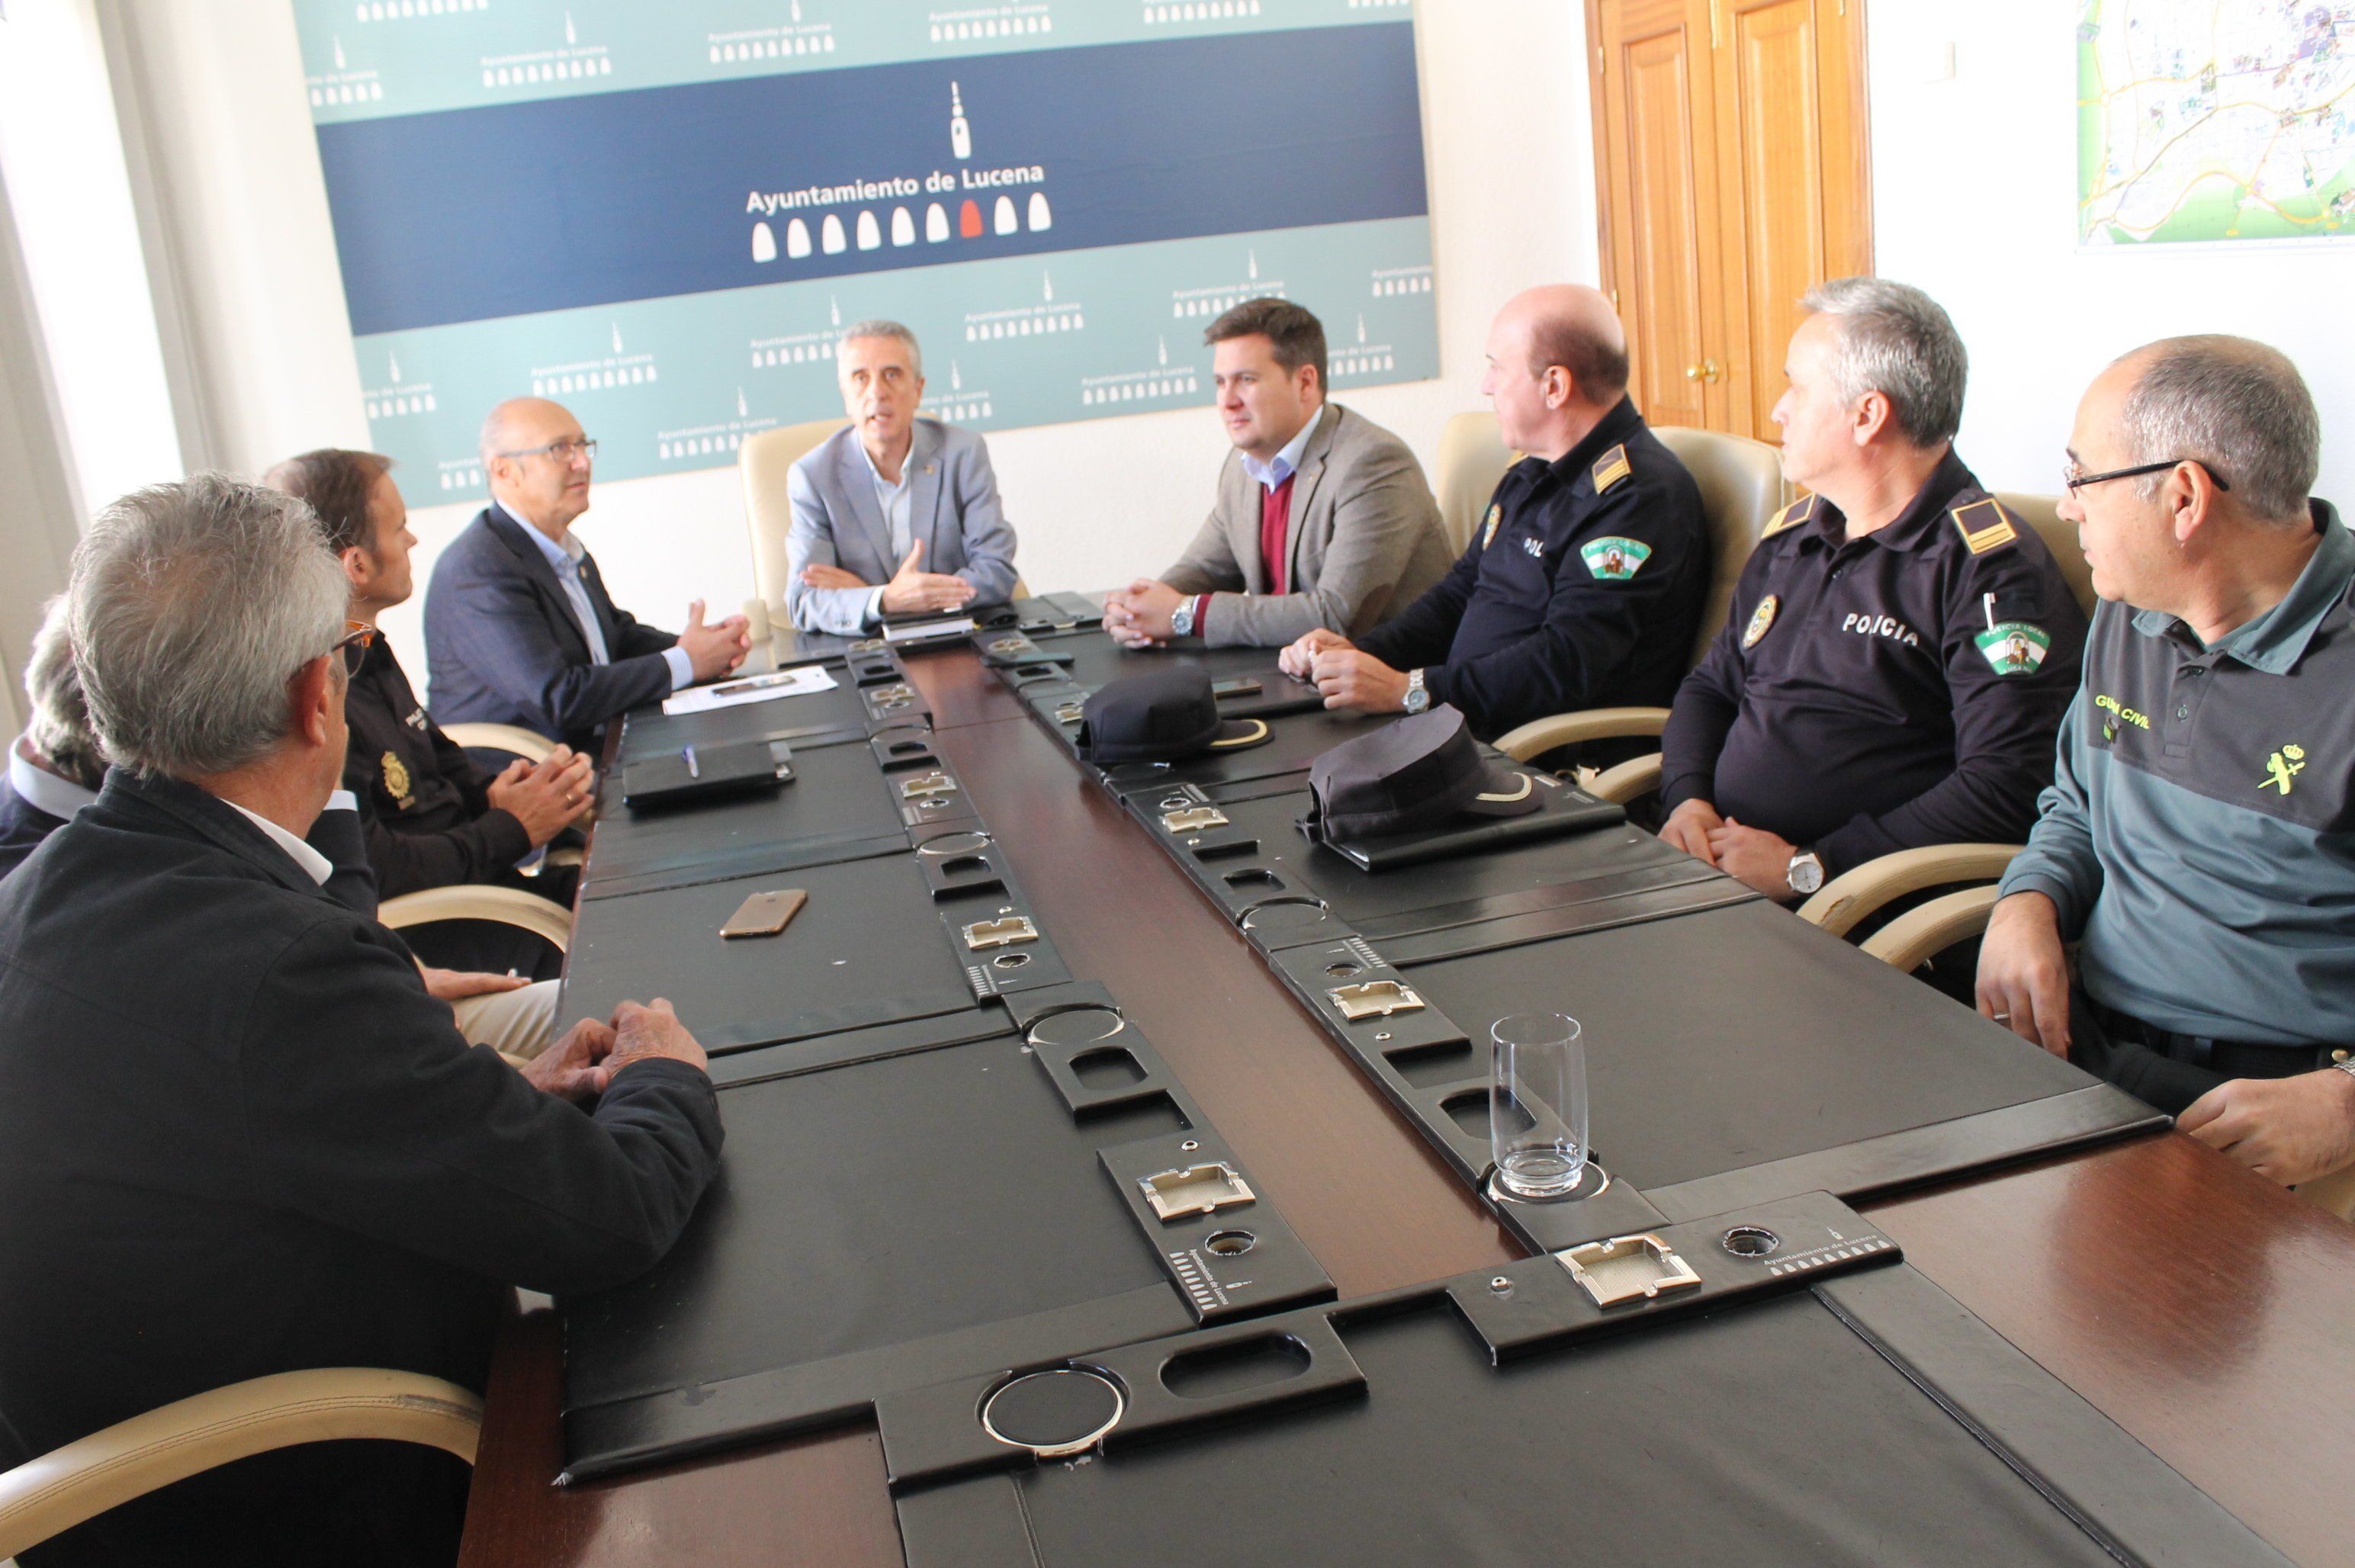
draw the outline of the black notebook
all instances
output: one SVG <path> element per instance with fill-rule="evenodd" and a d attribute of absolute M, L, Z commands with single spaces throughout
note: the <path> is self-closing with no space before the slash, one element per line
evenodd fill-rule
<path fill-rule="evenodd" d="M 623 769 L 623 801 L 629 808 L 667 807 L 756 791 L 775 789 L 793 776 L 790 749 L 782 741 L 748 741 L 700 747 L 690 745 L 655 751 L 632 759 Z"/>

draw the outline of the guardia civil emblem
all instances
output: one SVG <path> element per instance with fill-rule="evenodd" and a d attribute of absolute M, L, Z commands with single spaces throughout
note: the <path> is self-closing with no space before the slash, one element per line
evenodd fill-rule
<path fill-rule="evenodd" d="M 1742 639 L 1742 646 L 1746 650 L 1755 645 L 1766 634 L 1774 623 L 1779 606 L 1777 596 L 1769 594 L 1760 602 L 1747 624 Z"/>
<path fill-rule="evenodd" d="M 1994 624 L 1975 637 L 1976 645 L 1998 676 L 2023 675 L 2034 672 L 2042 663 L 2050 647 L 2050 636 L 2035 625 L 2019 622 L 2006 622 Z"/>
<path fill-rule="evenodd" d="M 1492 504 L 1486 517 L 1482 542 L 1483 549 L 1487 549 L 1496 536 L 1501 522 L 1501 505 Z"/>
<path fill-rule="evenodd" d="M 410 776 L 403 762 L 396 753 L 388 750 L 381 757 L 381 773 L 384 786 L 399 809 L 407 810 L 413 805 Z"/>
<path fill-rule="evenodd" d="M 1639 541 L 1620 536 L 1609 536 L 1597 539 L 1581 547 L 1580 553 L 1593 576 L 1600 581 L 1623 581 L 1633 577 L 1648 559 L 1652 549 Z"/>

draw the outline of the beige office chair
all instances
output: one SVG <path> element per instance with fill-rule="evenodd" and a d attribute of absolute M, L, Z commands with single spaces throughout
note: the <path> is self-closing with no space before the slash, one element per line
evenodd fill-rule
<path fill-rule="evenodd" d="M 8 1558 L 123 1503 L 205 1471 L 259 1454 L 305 1443 L 358 1439 L 405 1441 L 439 1447 L 474 1464 L 482 1418 L 482 1402 L 468 1391 L 445 1381 L 410 1372 L 346 1368 L 281 1373 L 212 1390 L 133 1417 L 0 1474 L 0 1559 Z"/>
<path fill-rule="evenodd" d="M 2058 515 L 2059 497 L 2037 494 L 2003 492 L 1994 495 L 2000 506 L 2031 526 L 2051 554 L 2085 614 L 2091 618 L 2097 602 L 2077 528 Z"/>
<path fill-rule="evenodd" d="M 517 726 L 485 722 L 463 722 L 442 727 L 444 734 L 464 750 L 495 750 L 538 763 L 546 760 L 554 751 L 556 742 L 536 732 Z"/>
<path fill-rule="evenodd" d="M 1504 474 L 1522 454 L 1504 447 L 1494 411 L 1481 411 L 1451 415 L 1443 428 L 1435 461 L 1434 489 L 1444 529 L 1454 552 L 1459 555 L 1465 549 Z"/>
<path fill-rule="evenodd" d="M 456 884 L 426 889 L 381 901 L 377 915 L 379 923 L 394 931 L 451 920 L 482 921 L 518 927 L 547 941 L 561 952 L 568 952 L 573 926 L 570 913 L 549 900 L 518 889 L 479 884 Z"/>
<path fill-rule="evenodd" d="M 791 524 L 787 478 L 792 465 L 849 423 L 844 417 L 804 422 L 764 431 L 745 441 L 739 450 L 738 465 L 744 498 L 757 595 L 742 606 L 756 645 L 768 639 L 773 629 L 790 625 L 785 605 L 789 572 L 787 545 Z"/>
<path fill-rule="evenodd" d="M 1784 488 L 1777 450 L 1766 443 L 1733 434 L 1681 427 L 1657 427 L 1653 432 L 1684 463 L 1700 489 L 1712 558 L 1709 584 L 1691 661 L 1697 660 L 1723 625 L 1738 578 L 1758 539 L 1783 504 Z M 1520 762 L 1582 741 L 1628 736 L 1657 736 L 1662 733 L 1670 710 L 1655 707 L 1621 707 L 1551 716 L 1521 726 L 1497 740 L 1498 748 Z M 1593 793 L 1623 804 L 1657 787 L 1661 761 L 1656 753 L 1603 772 L 1587 785 Z"/>

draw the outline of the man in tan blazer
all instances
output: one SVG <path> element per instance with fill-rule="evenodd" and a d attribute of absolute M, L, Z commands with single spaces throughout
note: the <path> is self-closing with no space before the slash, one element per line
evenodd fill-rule
<path fill-rule="evenodd" d="M 1209 326 L 1218 405 L 1234 447 L 1220 475 L 1217 505 L 1183 558 L 1158 580 L 1140 579 L 1106 595 L 1105 630 L 1132 647 L 1192 635 L 1210 645 L 1284 645 L 1321 626 L 1350 636 L 1369 629 L 1444 577 L 1452 561 L 1435 503 L 1414 456 L 1398 437 L 1325 399 L 1327 352 L 1322 325 L 1305 308 L 1279 298 L 1245 301 Z"/>

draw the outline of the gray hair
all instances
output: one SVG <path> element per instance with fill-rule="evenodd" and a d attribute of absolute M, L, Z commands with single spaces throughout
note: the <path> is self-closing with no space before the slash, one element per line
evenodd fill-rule
<path fill-rule="evenodd" d="M 837 340 L 837 351 L 856 338 L 890 338 L 904 344 L 909 351 L 911 372 L 921 379 L 922 373 L 922 349 L 916 336 L 911 328 L 898 322 L 881 318 L 871 318 L 857 322 L 842 331 Z"/>
<path fill-rule="evenodd" d="M 335 645 L 344 630 L 348 584 L 310 507 L 297 497 L 215 474 L 200 474 L 182 482 L 133 492 L 99 512 L 76 549 L 69 594 L 69 633 L 95 731 L 116 763 L 142 773 L 198 778 L 243 767 L 268 754 L 289 733 L 288 680 Z"/>
<path fill-rule="evenodd" d="M 43 621 L 35 635 L 24 683 L 30 705 L 26 732 L 28 741 L 59 772 L 87 789 L 100 788 L 109 760 L 91 729 L 67 624 L 68 599 L 62 592 L 51 598 L 45 606 Z"/>
<path fill-rule="evenodd" d="M 2260 342 L 2226 335 L 2197 335 L 2160 340 L 2125 357 L 2151 357 L 2122 405 L 2122 434 L 2137 463 L 2197 461 L 2225 482 L 2243 510 L 2259 520 L 2305 526 L 2309 520 L 2307 499 L 2318 472 L 2320 432 L 2317 406 L 2295 365 L 2283 353 Z M 2155 495 L 2166 475 L 2160 473 L 2143 480 L 2145 498 Z"/>
<path fill-rule="evenodd" d="M 1917 447 L 1929 448 L 1953 440 L 1960 425 L 1967 371 L 1966 351 L 1947 313 L 1923 292 L 1910 285 L 1868 275 L 1829 281 L 1808 291 L 1800 301 L 1802 309 L 1837 318 L 1838 350 L 1833 371 L 1836 390 L 1849 404 L 1876 390 L 1888 400 L 1896 427 Z"/>

